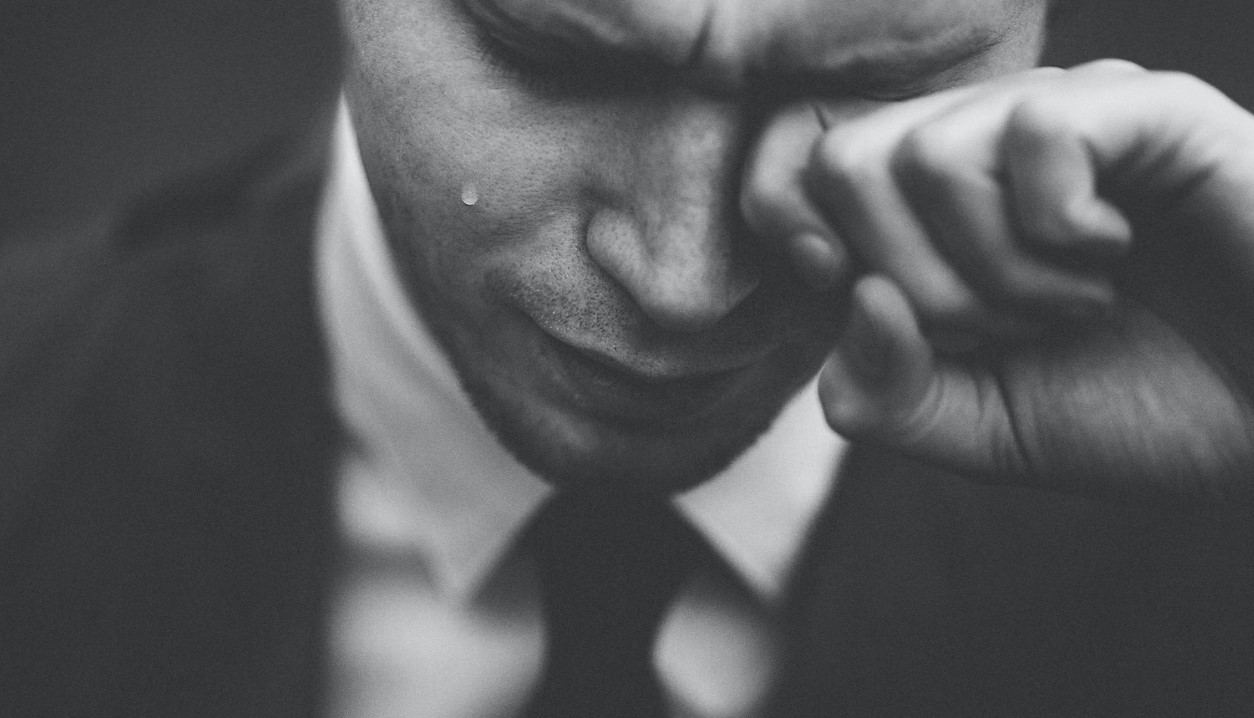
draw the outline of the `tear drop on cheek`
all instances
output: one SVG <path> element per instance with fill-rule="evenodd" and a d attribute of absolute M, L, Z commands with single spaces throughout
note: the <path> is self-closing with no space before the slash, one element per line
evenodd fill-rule
<path fill-rule="evenodd" d="M 479 200 L 479 195 L 476 186 L 472 183 L 467 183 L 462 187 L 461 196 L 461 201 L 467 206 L 474 206 Z"/>

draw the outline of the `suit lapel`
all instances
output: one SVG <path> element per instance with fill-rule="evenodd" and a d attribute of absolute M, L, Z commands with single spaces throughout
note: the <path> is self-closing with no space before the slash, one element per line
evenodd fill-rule
<path fill-rule="evenodd" d="M 885 699 L 893 687 L 886 677 L 901 675 L 904 659 L 941 648 L 944 635 L 935 635 L 938 618 L 954 610 L 956 599 L 949 584 L 948 567 L 956 541 L 955 507 L 922 476 L 917 482 L 898 468 L 861 452 L 853 452 L 843 466 L 839 486 L 817 523 L 792 585 L 786 620 L 788 647 L 775 716 L 856 715 L 860 703 Z"/>
<path fill-rule="evenodd" d="M 58 261 L 22 281 L 47 307 L 22 305 L 5 323 L 34 338 L 0 351 L 0 446 L 10 460 L 0 484 L 0 575 L 0 715 L 305 716 L 317 711 L 326 589 L 334 551 L 332 492 L 339 431 L 327 401 L 325 360 L 312 299 L 310 241 L 318 183 L 310 175 L 278 183 L 252 180 L 263 171 L 253 164 L 153 201 L 120 230 L 113 245 L 75 275 Z M 779 716 L 1117 714 L 1123 712 L 1197 714 L 1197 705 L 1254 706 L 1254 682 L 1239 667 L 1254 665 L 1254 522 L 1248 509 L 1200 510 L 1108 506 L 1056 495 L 984 486 L 865 448 L 853 452 L 796 573 L 787 614 L 787 658 L 773 713 Z"/>

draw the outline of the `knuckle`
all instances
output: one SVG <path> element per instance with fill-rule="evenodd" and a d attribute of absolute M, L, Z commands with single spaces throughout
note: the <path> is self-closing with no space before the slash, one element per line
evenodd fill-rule
<path fill-rule="evenodd" d="M 909 182 L 921 181 L 940 188 L 948 187 L 950 179 L 968 162 L 961 140 L 960 133 L 944 124 L 934 124 L 917 128 L 907 133 L 894 159 L 894 165 L 902 180 Z"/>
<path fill-rule="evenodd" d="M 1013 134 L 1016 139 L 1029 141 L 1035 145 L 1057 143 L 1070 137 L 1074 131 L 1067 117 L 1053 97 L 1046 95 L 1039 95 L 1025 98 L 1015 104 L 1010 113 L 1007 123 L 1007 132 Z"/>
<path fill-rule="evenodd" d="M 1090 61 L 1079 66 L 1075 70 L 1096 74 L 1122 75 L 1147 73 L 1146 69 L 1134 62 L 1125 59 L 1115 58 L 1105 58 Z"/>
<path fill-rule="evenodd" d="M 1039 79 L 1054 79 L 1062 77 L 1066 75 L 1068 71 L 1062 67 L 1054 66 L 1042 66 L 1029 70 L 1026 74 L 1031 77 Z"/>
<path fill-rule="evenodd" d="M 1186 98 L 1198 103 L 1211 103 L 1224 97 L 1220 91 L 1194 75 L 1177 71 L 1165 71 L 1152 74 L 1150 81 L 1157 83 L 1164 95 L 1181 99 Z"/>
<path fill-rule="evenodd" d="M 815 146 L 817 165 L 824 171 L 824 179 L 833 182 L 840 186 L 859 186 L 877 177 L 881 172 L 882 161 L 872 143 L 860 133 L 844 130 L 831 130 Z"/>

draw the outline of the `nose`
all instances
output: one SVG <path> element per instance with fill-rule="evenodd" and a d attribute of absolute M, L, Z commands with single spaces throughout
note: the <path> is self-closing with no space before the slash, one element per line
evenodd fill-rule
<path fill-rule="evenodd" d="M 743 123 L 733 105 L 690 97 L 650 111 L 646 122 L 630 122 L 630 129 L 616 131 L 616 143 L 623 151 L 608 182 L 617 198 L 596 210 L 587 227 L 585 241 L 590 257 L 619 284 L 656 324 L 671 331 L 697 332 L 717 324 L 752 293 L 761 279 L 755 253 L 736 216 L 736 175 L 743 143 Z"/>

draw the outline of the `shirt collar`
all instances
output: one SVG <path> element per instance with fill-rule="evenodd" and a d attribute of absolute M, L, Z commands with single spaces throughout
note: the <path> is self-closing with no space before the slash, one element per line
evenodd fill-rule
<path fill-rule="evenodd" d="M 402 289 L 364 173 L 348 114 L 343 105 L 336 128 L 331 173 L 320 212 L 315 243 L 320 310 L 328 337 L 335 401 L 353 440 L 344 452 L 340 486 L 341 520 L 348 542 L 358 549 L 413 553 L 424 565 L 438 591 L 464 599 L 474 592 L 503 557 L 524 525 L 553 490 L 508 453 L 494 438 L 462 391 L 454 371 Z M 829 490 L 844 443 L 824 425 L 813 381 L 786 408 L 772 428 L 722 474 L 675 499 L 679 509 L 763 600 L 778 597 L 810 524 Z"/>

